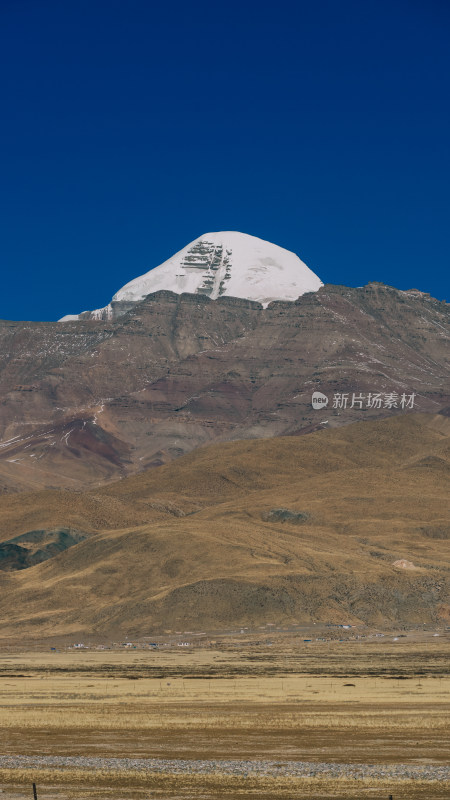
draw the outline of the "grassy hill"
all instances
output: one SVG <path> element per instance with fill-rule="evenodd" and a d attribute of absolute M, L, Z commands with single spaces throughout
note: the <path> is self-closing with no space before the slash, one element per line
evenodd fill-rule
<path fill-rule="evenodd" d="M 89 635 L 144 635 L 163 630 L 203 630 L 276 622 L 302 621 L 367 622 L 373 624 L 439 622 L 449 617 L 448 581 L 450 524 L 449 519 L 450 419 L 444 416 L 414 414 L 322 431 L 306 436 L 232 442 L 206 446 L 169 464 L 88 492 L 57 490 L 0 496 L 0 542 L 30 531 L 66 527 L 89 534 L 87 538 L 44 562 L 25 569 L 0 571 L 1 607 L 0 636 L 9 638 Z M 394 565 L 404 559 L 407 568 Z"/>

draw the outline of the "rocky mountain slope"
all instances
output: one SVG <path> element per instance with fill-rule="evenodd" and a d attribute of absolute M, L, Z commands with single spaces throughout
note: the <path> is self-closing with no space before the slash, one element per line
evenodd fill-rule
<path fill-rule="evenodd" d="M 80 320 L 55 323 L 0 322 L 0 489 L 8 491 L 64 486 L 75 488 L 99 484 L 169 461 L 209 442 L 303 434 L 322 427 L 338 427 L 355 421 L 415 412 L 448 413 L 450 402 L 449 375 L 449 306 L 417 291 L 400 291 L 378 283 L 357 289 L 327 285 L 292 302 L 273 301 L 265 308 L 257 302 L 225 296 L 212 300 L 204 295 L 160 291 L 150 295 L 115 320 Z M 317 390 L 329 397 L 327 407 L 311 408 L 312 394 Z"/>
<path fill-rule="evenodd" d="M 0 637 L 10 640 L 64 636 L 72 641 L 87 636 L 107 637 L 148 635 L 166 630 L 219 630 L 241 625 L 318 621 L 383 625 L 438 624 L 449 620 L 449 521 L 450 419 L 441 415 L 409 414 L 317 432 L 309 436 L 220 443 L 200 449 L 170 464 L 88 492 L 53 490 L 0 496 L 0 543 L 18 543 L 31 557 L 0 565 Z M 37 564 L 35 549 L 43 550 L 44 532 L 57 549 Z"/>

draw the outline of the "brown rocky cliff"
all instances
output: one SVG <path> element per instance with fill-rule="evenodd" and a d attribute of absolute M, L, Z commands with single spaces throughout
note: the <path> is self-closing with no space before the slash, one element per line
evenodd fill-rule
<path fill-rule="evenodd" d="M 331 408 L 334 393 L 398 392 L 415 395 L 414 411 L 438 412 L 449 405 L 449 306 L 417 291 L 402 292 L 378 283 L 357 289 L 327 285 L 292 302 L 272 302 L 266 310 L 254 302 L 225 296 L 213 302 L 204 296 L 160 292 L 150 295 L 115 322 L 85 321 L 58 323 L 0 322 L 0 486 L 10 489 L 44 486 L 85 486 L 161 464 L 212 440 L 262 437 L 309 432 L 325 424 L 333 427 L 361 419 L 398 413 L 401 409 Z M 311 394 L 318 389 L 331 399 L 327 407 L 317 412 L 311 408 Z"/>

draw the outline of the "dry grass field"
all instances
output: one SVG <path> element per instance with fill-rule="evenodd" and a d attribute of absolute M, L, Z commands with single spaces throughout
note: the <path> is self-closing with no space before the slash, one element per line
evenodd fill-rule
<path fill-rule="evenodd" d="M 412 631 L 399 638 L 389 634 L 383 637 L 319 641 L 329 634 L 316 630 L 318 641 L 304 642 L 305 633 L 267 631 L 240 636 L 206 637 L 201 644 L 181 649 L 171 637 L 156 650 L 124 648 L 105 650 L 18 651 L 4 648 L 0 662 L 0 731 L 2 756 L 48 756 L 79 760 L 60 765 L 1 762 L 0 779 L 4 797 L 20 799 L 32 797 L 31 782 L 37 782 L 39 800 L 109 799 L 192 798 L 243 800 L 257 798 L 360 800 L 366 798 L 405 800 L 449 800 L 450 782 L 430 779 L 429 769 L 447 766 L 450 749 L 450 678 L 448 674 L 449 635 Z M 182 772 L 170 764 L 158 771 L 143 767 L 142 759 L 163 759 L 187 762 Z M 243 773 L 222 765 L 229 762 L 270 762 L 273 766 L 261 772 L 246 766 Z M 306 778 L 283 772 L 286 762 L 311 762 Z M 423 768 L 423 780 L 398 771 L 398 764 L 412 769 Z M 112 768 L 109 759 L 139 759 L 134 763 L 116 762 Z M 342 766 L 337 776 L 322 764 Z M 364 773 L 365 765 L 375 765 L 377 774 Z M 202 773 L 199 766 L 206 761 L 210 765 Z"/>

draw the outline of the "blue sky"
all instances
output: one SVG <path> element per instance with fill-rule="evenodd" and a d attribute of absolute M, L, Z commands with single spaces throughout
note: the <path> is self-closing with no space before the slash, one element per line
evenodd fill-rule
<path fill-rule="evenodd" d="M 375 279 L 402 288 L 416 287 L 441 299 L 449 299 L 450 73 L 450 7 L 445 0 L 357 0 L 264 3 L 248 1 L 172 3 L 97 1 L 0 0 L 1 138 L 0 209 L 1 319 L 50 319 L 104 305 L 124 283 L 155 266 L 205 231 L 238 230 L 267 239 L 296 252 L 325 282 L 360 285 Z"/>

